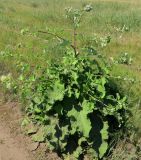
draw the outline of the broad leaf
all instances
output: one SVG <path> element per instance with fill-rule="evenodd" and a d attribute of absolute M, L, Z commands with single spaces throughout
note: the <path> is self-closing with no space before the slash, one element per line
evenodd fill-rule
<path fill-rule="evenodd" d="M 91 122 L 89 118 L 88 119 L 88 114 L 92 112 L 92 108 L 93 109 L 91 104 L 90 103 L 86 103 L 86 101 L 84 101 L 82 105 L 83 108 L 79 108 L 83 110 L 78 111 L 74 108 L 70 111 L 68 112 L 68 116 L 70 117 L 74 117 L 75 119 L 75 121 L 72 120 L 71 122 L 72 128 L 73 131 L 74 129 L 74 128 L 81 132 L 82 132 L 82 133 L 85 137 L 89 137 L 89 133 L 91 129 L 92 125 L 91 127 Z"/>
<path fill-rule="evenodd" d="M 48 95 L 49 103 L 51 103 L 51 104 L 55 102 L 55 101 L 59 101 L 63 100 L 65 91 L 64 85 L 59 82 L 61 81 L 57 81 L 54 83 L 53 90 L 52 88 L 49 92 L 48 90 Z"/>
<path fill-rule="evenodd" d="M 99 149 L 99 157 L 102 158 L 106 152 L 108 148 L 108 142 L 107 144 L 108 135 L 108 131 L 109 125 L 108 127 L 108 122 L 104 122 L 103 125 L 103 127 L 101 131 L 100 130 L 102 141 L 102 143 Z"/>

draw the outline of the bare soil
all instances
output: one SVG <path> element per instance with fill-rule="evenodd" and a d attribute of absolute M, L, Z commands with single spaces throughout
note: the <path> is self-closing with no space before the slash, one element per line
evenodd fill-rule
<path fill-rule="evenodd" d="M 21 122 L 23 118 L 23 117 L 21 113 L 19 105 L 17 102 L 12 102 L 2 103 L 1 97 L 3 96 L 0 93 L 0 160 L 55 160 L 59 159 L 56 154 L 48 152 L 47 153 L 47 148 L 46 144 L 42 144 L 36 143 L 31 141 L 31 138 L 23 134 L 23 132 L 21 128 Z"/>
<path fill-rule="evenodd" d="M 20 125 L 20 122 L 22 118 L 22 117 L 19 111 L 16 103 L 9 102 L 9 103 L 4 104 L 0 104 L 0 160 L 32 160 L 33 158 L 32 154 L 30 154 L 28 150 L 28 146 L 26 143 L 26 136 L 25 138 L 23 134 L 22 136 Z"/>
<path fill-rule="evenodd" d="M 30 160 L 30 156 L 29 155 L 26 151 L 25 149 L 20 146 L 19 145 L 16 140 L 12 137 L 11 136 L 9 131 L 5 129 L 5 126 L 1 125 L 0 126 L 0 160 Z"/>

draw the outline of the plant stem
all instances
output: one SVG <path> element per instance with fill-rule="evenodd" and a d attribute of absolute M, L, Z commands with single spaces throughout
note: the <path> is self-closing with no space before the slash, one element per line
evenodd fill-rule
<path fill-rule="evenodd" d="M 78 54 L 77 49 L 77 39 L 76 35 L 77 37 L 77 32 L 75 27 L 74 26 L 73 39 L 73 43 L 75 55 L 77 55 Z"/>
<path fill-rule="evenodd" d="M 76 36 L 77 34 L 75 29 L 74 34 L 74 40 L 73 44 L 70 44 L 70 45 L 74 51 L 75 53 L 76 56 L 78 54 L 77 50 L 77 46 L 76 43 L 77 45 L 76 40 Z M 61 40 L 65 41 L 66 39 L 58 35 L 47 31 L 42 31 L 40 30 L 37 32 L 41 33 L 48 34 L 53 36 Z"/>

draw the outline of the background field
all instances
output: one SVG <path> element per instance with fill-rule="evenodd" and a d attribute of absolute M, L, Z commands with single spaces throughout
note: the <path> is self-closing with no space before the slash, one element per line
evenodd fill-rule
<path fill-rule="evenodd" d="M 141 6 L 141 0 L 103 0 L 105 1 L 99 0 L 100 1 L 95 0 L 91 1 L 85 0 L 39 0 L 11 0 L 0 0 L 0 29 L 1 33 L 0 40 L 0 51 L 10 50 L 13 54 L 22 55 L 27 62 L 32 64 L 36 63 L 45 64 L 47 59 L 53 58 L 57 58 L 61 57 L 61 52 L 55 49 L 54 50 L 53 42 L 49 43 L 50 36 L 40 34 L 36 37 L 32 35 L 22 35 L 21 32 L 22 29 L 28 29 L 32 33 L 49 28 L 52 30 L 58 31 L 59 34 L 70 39 L 72 34 L 71 27 L 66 20 L 64 11 L 66 7 L 72 6 L 78 8 L 82 8 L 86 4 L 91 3 L 94 9 L 91 15 L 86 15 L 79 31 L 80 35 L 82 33 L 88 35 L 94 36 L 95 33 L 102 36 L 109 35 L 111 36 L 111 42 L 106 48 L 102 50 L 102 53 L 106 55 L 107 58 L 111 57 L 117 57 L 123 52 L 128 52 L 133 58 L 133 63 L 134 67 L 128 67 L 122 65 L 114 68 L 114 72 L 118 75 L 120 72 L 123 74 L 136 77 L 139 79 L 141 78 L 140 73 L 137 69 L 141 67 L 141 58 L 140 54 L 141 48 Z M 0 63 L 2 70 L 9 72 L 15 72 L 15 68 L 13 67 L 14 59 L 11 59 L 11 61 L 2 59 Z M 43 56 L 41 56 L 47 47 L 50 47 L 50 52 Z M 124 26 L 129 29 L 126 31 L 121 31 Z"/>

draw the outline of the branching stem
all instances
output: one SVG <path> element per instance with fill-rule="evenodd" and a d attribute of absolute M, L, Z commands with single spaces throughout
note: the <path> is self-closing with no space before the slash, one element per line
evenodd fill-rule
<path fill-rule="evenodd" d="M 42 31 L 40 30 L 37 32 L 47 34 L 55 37 L 61 40 L 65 41 L 66 39 L 54 33 L 53 33 L 46 31 Z M 76 35 L 77 35 L 75 31 L 74 34 L 74 43 L 70 45 L 71 47 L 71 49 L 72 47 L 75 53 L 75 55 L 77 55 L 77 51 L 76 47 L 77 49 L 76 44 Z"/>

